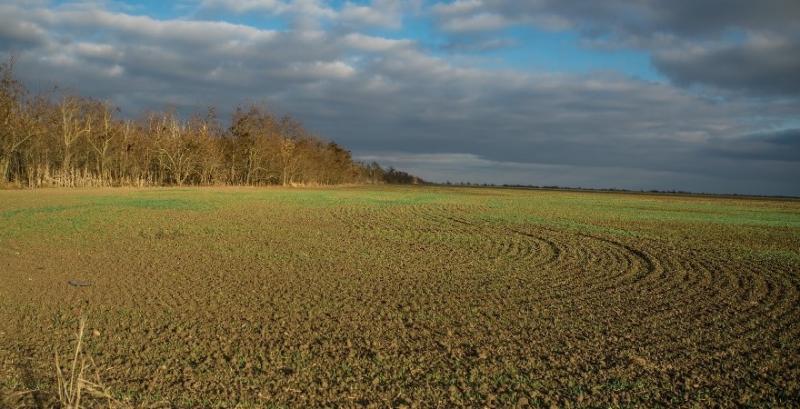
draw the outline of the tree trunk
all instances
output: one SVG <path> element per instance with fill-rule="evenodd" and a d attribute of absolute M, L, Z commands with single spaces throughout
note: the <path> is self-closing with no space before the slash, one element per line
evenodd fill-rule
<path fill-rule="evenodd" d="M 10 158 L 3 158 L 1 159 L 0 160 L 0 183 L 7 181 L 8 171 L 10 164 Z"/>
<path fill-rule="evenodd" d="M 63 176 L 62 185 L 65 186 L 70 186 L 71 174 L 71 153 L 68 147 L 65 147 L 65 151 L 63 156 L 62 169 L 62 178 Z"/>

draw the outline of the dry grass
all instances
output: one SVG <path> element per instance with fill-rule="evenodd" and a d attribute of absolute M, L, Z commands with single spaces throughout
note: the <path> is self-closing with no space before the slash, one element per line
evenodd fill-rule
<path fill-rule="evenodd" d="M 76 409 L 81 408 L 82 401 L 86 398 L 105 401 L 109 407 L 123 407 L 122 403 L 114 399 L 111 394 L 110 389 L 102 384 L 93 359 L 83 351 L 83 342 L 87 319 L 85 316 L 81 315 L 76 336 L 76 344 L 73 356 L 68 371 L 62 365 L 58 352 L 55 352 L 55 363 L 57 386 L 57 395 L 60 408 L 65 409 Z M 93 371 L 95 379 L 91 380 L 86 378 Z"/>
<path fill-rule="evenodd" d="M 75 350 L 72 356 L 72 361 L 63 366 L 57 350 L 55 354 L 56 382 L 59 407 L 63 409 L 77 409 L 88 403 L 94 406 L 101 402 L 111 408 L 127 407 L 123 403 L 115 399 L 111 394 L 111 390 L 101 382 L 99 373 L 92 357 L 87 355 L 83 349 L 83 339 L 86 328 L 87 319 L 82 313 L 78 323 L 78 329 L 76 336 Z M 88 378 L 90 374 L 94 375 L 92 381 Z"/>
<path fill-rule="evenodd" d="M 20 384 L 13 385 L 9 388 L 13 392 L 7 392 L 0 400 L 0 407 L 18 408 L 35 407 L 56 407 L 62 409 L 76 409 L 90 407 L 131 408 L 127 403 L 114 398 L 110 388 L 104 385 L 100 378 L 98 368 L 93 358 L 86 353 L 84 340 L 88 318 L 81 313 L 75 335 L 76 342 L 71 361 L 63 362 L 58 352 L 54 352 L 55 392 L 48 388 L 25 388 Z"/>

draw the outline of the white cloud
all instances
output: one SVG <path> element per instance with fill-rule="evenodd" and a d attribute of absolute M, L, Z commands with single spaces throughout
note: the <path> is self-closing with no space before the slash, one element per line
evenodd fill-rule
<path fill-rule="evenodd" d="M 508 26 L 512 23 L 501 15 L 489 13 L 482 13 L 466 16 L 460 16 L 447 19 L 442 25 L 442 28 L 447 31 L 458 32 L 481 31 L 488 31 L 501 29 Z"/>
<path fill-rule="evenodd" d="M 372 26 L 395 29 L 401 27 L 402 23 L 404 7 L 403 1 L 399 0 L 374 0 L 370 4 L 364 5 L 357 4 L 350 2 L 346 3 L 339 14 L 338 19 L 341 23 L 357 26 Z"/>
<path fill-rule="evenodd" d="M 122 57 L 122 53 L 109 44 L 105 44 L 86 42 L 78 42 L 73 45 L 74 51 L 78 56 L 92 58 L 107 60 L 113 60 Z"/>
<path fill-rule="evenodd" d="M 383 51 L 388 51 L 393 49 L 404 48 L 412 46 L 414 42 L 410 40 L 399 40 L 367 35 L 358 33 L 349 33 L 342 38 L 342 42 L 345 46 L 359 50 L 376 52 Z"/>
<path fill-rule="evenodd" d="M 328 62 L 324 61 L 318 61 L 311 63 L 300 63 L 291 65 L 290 69 L 293 73 L 301 75 L 302 77 L 311 78 L 327 79 L 336 78 L 346 78 L 354 76 L 356 73 L 356 69 L 342 61 L 332 61 Z"/>
<path fill-rule="evenodd" d="M 480 0 L 456 0 L 450 3 L 440 3 L 433 6 L 433 11 L 438 14 L 443 15 L 466 14 L 478 10 L 485 4 Z"/>
<path fill-rule="evenodd" d="M 311 30 L 316 29 L 322 21 L 334 19 L 339 15 L 338 11 L 328 6 L 326 1 L 320 0 L 203 0 L 198 8 L 202 12 L 221 10 L 239 14 L 255 13 L 290 17 L 296 29 Z"/>

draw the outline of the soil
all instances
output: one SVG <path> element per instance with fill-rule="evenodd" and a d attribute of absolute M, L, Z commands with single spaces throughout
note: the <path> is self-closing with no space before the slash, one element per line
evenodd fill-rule
<path fill-rule="evenodd" d="M 554 407 L 799 407 L 800 396 L 800 202 L 586 193 L 430 188 L 375 188 L 333 189 L 253 189 L 245 188 L 52 190 L 0 192 L 0 393 L 8 406 L 47 406 L 55 403 L 54 350 L 67 357 L 74 346 L 78 318 L 87 315 L 89 332 L 83 342 L 99 377 L 122 403 L 179 407 Z"/>

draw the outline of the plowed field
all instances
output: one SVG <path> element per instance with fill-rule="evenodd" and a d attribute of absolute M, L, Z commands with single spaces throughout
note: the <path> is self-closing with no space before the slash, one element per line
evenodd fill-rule
<path fill-rule="evenodd" d="M 375 188 L 293 189 L 201 188 L 197 189 L 140 189 L 0 191 L 0 397 L 0 406 L 47 406 L 55 404 L 54 351 L 69 357 L 79 316 L 88 316 L 89 335 L 83 341 L 99 377 L 121 403 L 181 407 L 512 407 L 714 407 L 718 406 L 799 407 L 800 403 L 800 201 L 456 188 Z"/>

